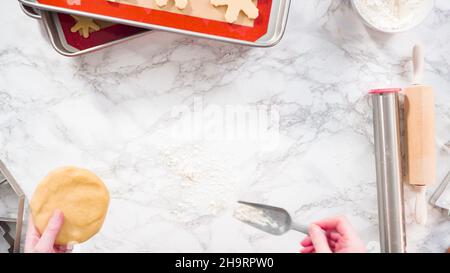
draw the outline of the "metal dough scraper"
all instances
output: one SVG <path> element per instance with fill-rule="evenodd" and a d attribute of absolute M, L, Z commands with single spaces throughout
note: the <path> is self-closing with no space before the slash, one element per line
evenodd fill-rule
<path fill-rule="evenodd" d="M 430 199 L 430 203 L 435 206 L 444 209 L 447 213 L 450 218 L 450 171 L 449 173 L 441 184 L 436 190 L 435 192 Z"/>
<path fill-rule="evenodd" d="M 285 209 L 261 204 L 239 201 L 240 206 L 234 211 L 234 217 L 239 220 L 249 225 L 273 235 L 282 235 L 286 233 L 290 230 L 294 230 L 308 235 L 308 226 L 296 223 Z"/>

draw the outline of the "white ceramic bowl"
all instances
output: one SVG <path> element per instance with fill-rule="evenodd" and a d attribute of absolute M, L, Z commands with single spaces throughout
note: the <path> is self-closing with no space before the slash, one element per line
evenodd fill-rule
<path fill-rule="evenodd" d="M 435 0 L 429 0 L 430 4 L 424 12 L 419 16 L 417 18 L 414 22 L 409 25 L 402 28 L 396 29 L 395 30 L 389 29 L 384 29 L 377 26 L 373 24 L 363 15 L 359 9 L 357 4 L 354 3 L 358 1 L 359 0 L 351 0 L 353 8 L 359 15 L 365 24 L 366 25 L 370 28 L 380 32 L 393 34 L 407 31 L 412 29 L 423 23 L 423 22 L 433 10 L 435 5 Z"/>

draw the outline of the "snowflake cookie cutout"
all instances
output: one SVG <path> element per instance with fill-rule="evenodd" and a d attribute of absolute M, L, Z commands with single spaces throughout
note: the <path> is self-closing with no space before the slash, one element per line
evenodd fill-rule
<path fill-rule="evenodd" d="M 100 30 L 100 26 L 95 23 L 93 19 L 79 16 L 71 15 L 76 21 L 76 24 L 71 28 L 71 32 L 77 32 L 85 38 L 88 38 L 90 33 L 93 32 L 98 31 Z"/>
<path fill-rule="evenodd" d="M 173 0 L 175 1 L 175 5 L 178 9 L 182 9 L 186 8 L 188 4 L 188 0 Z M 156 4 L 160 7 L 163 7 L 167 5 L 169 0 L 155 0 Z"/>
<path fill-rule="evenodd" d="M 259 10 L 252 0 L 211 0 L 211 4 L 215 6 L 215 7 L 220 6 L 227 6 L 227 10 L 225 16 L 226 21 L 230 23 L 235 23 L 238 18 L 240 12 L 242 11 L 246 14 L 248 18 L 252 19 L 256 19 L 259 15 Z"/>

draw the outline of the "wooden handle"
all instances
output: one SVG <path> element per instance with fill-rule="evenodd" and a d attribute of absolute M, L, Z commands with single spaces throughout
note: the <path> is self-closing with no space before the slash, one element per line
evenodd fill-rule
<path fill-rule="evenodd" d="M 407 180 L 412 185 L 422 186 L 432 185 L 436 180 L 436 151 L 435 128 L 435 102 L 432 87 L 420 85 L 411 87 L 405 89 L 405 110 L 407 161 Z"/>
<path fill-rule="evenodd" d="M 415 210 L 416 222 L 422 225 L 426 223 L 427 219 L 426 186 L 431 185 L 436 182 L 436 151 L 435 128 L 435 104 L 433 91 L 431 87 L 418 85 L 405 89 L 405 112 L 407 152 L 407 180 L 410 184 L 415 186 L 416 194 L 416 205 Z"/>
<path fill-rule="evenodd" d="M 418 44 L 414 46 L 413 51 L 413 84 L 422 84 L 423 80 L 424 63 L 424 59 L 423 48 L 421 45 Z"/>

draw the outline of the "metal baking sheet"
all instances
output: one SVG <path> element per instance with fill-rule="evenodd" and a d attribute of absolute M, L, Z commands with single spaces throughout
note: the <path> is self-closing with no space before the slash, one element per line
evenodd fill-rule
<path fill-rule="evenodd" d="M 17 0 L 26 6 L 40 10 L 44 10 L 71 14 L 93 18 L 98 20 L 102 20 L 144 28 L 163 30 L 182 34 L 186 34 L 198 37 L 206 38 L 233 43 L 259 47 L 267 47 L 276 45 L 281 39 L 283 37 L 287 21 L 290 5 L 290 0 L 272 0 L 270 10 L 270 14 L 268 19 L 267 32 L 256 41 L 250 41 L 234 38 L 229 38 L 222 36 L 181 29 L 174 27 L 169 27 L 156 24 L 140 22 L 135 20 L 119 18 L 114 16 L 109 16 L 91 12 L 86 12 L 65 7 L 62 7 L 39 3 L 34 0 Z"/>
<path fill-rule="evenodd" d="M 20 6 L 23 12 L 30 17 L 34 19 L 41 19 L 41 17 L 40 13 L 33 8 L 29 6 L 26 6 L 22 4 L 20 4 Z"/>
<path fill-rule="evenodd" d="M 97 44 L 90 46 L 79 46 L 78 48 L 68 42 L 64 33 L 58 14 L 53 12 L 31 10 L 30 7 L 24 6 L 23 9 L 25 13 L 31 17 L 36 19 L 40 19 L 45 30 L 48 35 L 50 42 L 55 50 L 59 53 L 65 56 L 73 57 L 77 56 L 98 50 L 120 43 L 124 42 L 137 37 L 141 36 L 150 32 L 150 30 L 140 29 L 133 33 L 128 36 L 112 40 L 101 44 Z M 121 32 L 116 29 L 111 29 L 113 35 Z"/>
<path fill-rule="evenodd" d="M 136 32 L 131 35 L 113 40 L 100 44 L 85 46 L 81 44 L 77 47 L 73 44 L 68 41 L 68 36 L 64 32 L 62 24 L 60 20 L 60 16 L 66 14 L 59 14 L 52 12 L 48 12 L 42 11 L 42 20 L 46 29 L 52 44 L 56 51 L 63 55 L 68 56 L 76 56 L 84 54 L 98 50 L 117 44 L 124 42 L 137 37 L 141 36 L 150 32 L 150 30 L 137 29 Z M 118 32 L 117 29 L 110 32 L 113 33 Z M 112 27 L 123 27 L 120 25 L 116 25 Z M 128 25 L 127 28 L 131 28 Z"/>

